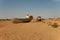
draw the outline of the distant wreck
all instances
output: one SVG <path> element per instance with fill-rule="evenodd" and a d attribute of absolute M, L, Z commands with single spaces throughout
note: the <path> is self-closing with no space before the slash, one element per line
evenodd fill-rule
<path fill-rule="evenodd" d="M 34 18 L 32 17 L 34 16 L 27 14 L 25 18 L 14 18 L 12 22 L 15 23 L 25 23 L 29 22 Z"/>
<path fill-rule="evenodd" d="M 34 20 L 38 22 L 44 20 L 40 17 L 42 16 L 37 16 L 35 20 L 32 15 L 28 14 L 24 17 L 26 18 L 19 18 L 7 19 L 0 19 L 0 21 L 12 21 L 12 23 L 24 23 L 33 22 Z"/>

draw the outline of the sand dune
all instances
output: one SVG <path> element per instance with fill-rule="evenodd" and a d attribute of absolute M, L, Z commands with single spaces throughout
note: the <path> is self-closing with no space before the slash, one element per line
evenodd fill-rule
<path fill-rule="evenodd" d="M 43 22 L 36 22 L 32 23 L 34 22 L 27 23 L 23 23 L 13 24 L 12 21 L 0 21 L 0 40 L 60 40 L 60 27 L 54 28 L 50 26 L 49 25 L 48 27 L 49 23 L 54 23 L 55 22 L 60 25 L 60 21 L 54 21 L 50 20 L 46 20 Z"/>

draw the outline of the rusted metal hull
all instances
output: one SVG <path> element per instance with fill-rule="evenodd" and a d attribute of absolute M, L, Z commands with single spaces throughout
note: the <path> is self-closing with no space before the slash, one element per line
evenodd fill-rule
<path fill-rule="evenodd" d="M 13 23 L 27 23 L 31 21 L 32 20 L 26 19 L 17 19 L 19 18 L 15 19 L 14 18 Z"/>

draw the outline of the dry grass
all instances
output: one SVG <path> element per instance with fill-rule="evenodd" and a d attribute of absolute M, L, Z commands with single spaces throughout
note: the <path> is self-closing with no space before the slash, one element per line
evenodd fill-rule
<path fill-rule="evenodd" d="M 0 19 L 0 21 L 11 21 L 13 19 Z"/>

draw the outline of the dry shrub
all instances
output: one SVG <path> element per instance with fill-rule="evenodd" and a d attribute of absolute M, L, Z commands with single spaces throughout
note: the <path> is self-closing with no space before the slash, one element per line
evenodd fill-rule
<path fill-rule="evenodd" d="M 0 19 L 0 21 L 5 21 L 5 19 Z"/>
<path fill-rule="evenodd" d="M 49 18 L 47 19 L 53 20 L 53 18 Z"/>
<path fill-rule="evenodd" d="M 0 21 L 11 21 L 11 19 L 0 19 Z"/>
<path fill-rule="evenodd" d="M 49 18 L 50 20 L 59 21 L 60 21 L 60 18 Z"/>
<path fill-rule="evenodd" d="M 6 21 L 8 19 L 0 19 L 0 21 Z"/>
<path fill-rule="evenodd" d="M 56 18 L 56 21 L 60 21 L 60 18 Z"/>
<path fill-rule="evenodd" d="M 56 27 L 60 26 L 56 23 L 49 22 L 48 26 L 50 26 L 54 28 L 58 28 Z"/>
<path fill-rule="evenodd" d="M 6 19 L 7 21 L 11 21 L 13 19 Z"/>
<path fill-rule="evenodd" d="M 0 21 L 2 21 L 1 18 Z"/>
<path fill-rule="evenodd" d="M 55 23 L 51 25 L 52 27 L 57 28 L 59 26 L 57 25 L 59 24 Z"/>

